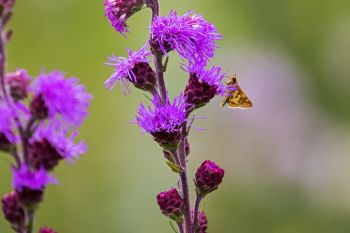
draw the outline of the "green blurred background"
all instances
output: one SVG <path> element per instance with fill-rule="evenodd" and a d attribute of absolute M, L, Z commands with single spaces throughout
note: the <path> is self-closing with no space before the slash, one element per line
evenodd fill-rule
<path fill-rule="evenodd" d="M 190 136 L 191 145 L 190 166 L 191 175 L 204 158 L 213 160 L 226 169 L 226 175 L 223 183 L 218 191 L 209 195 L 202 206 L 209 218 L 209 233 L 350 233 L 350 100 L 350 2 L 346 0 L 329 1 L 319 0 L 218 0 L 214 1 L 186 0 L 169 1 L 161 0 L 162 15 L 175 8 L 181 14 L 191 9 L 201 13 L 225 35 L 213 64 L 222 65 L 227 73 L 236 73 L 243 88 L 253 101 L 255 107 L 250 111 L 232 110 L 219 107 L 219 98 L 195 114 L 208 116 L 208 120 L 199 120 L 194 124 L 207 129 L 203 132 L 193 130 Z M 33 77 L 43 70 L 61 69 L 69 75 L 79 77 L 94 96 L 90 110 L 90 116 L 82 127 L 81 138 L 86 139 L 89 145 L 89 153 L 73 166 L 63 163 L 54 173 L 61 182 L 61 186 L 50 186 L 38 213 L 36 227 L 47 225 L 55 228 L 61 233 L 91 233 L 130 232 L 157 233 L 172 232 L 167 219 L 161 215 L 155 202 L 156 194 L 176 184 L 176 176 L 166 167 L 159 148 L 148 135 L 142 135 L 136 126 L 128 123 L 135 115 L 137 103 L 147 101 L 139 90 L 132 89 L 132 95 L 124 96 L 118 87 L 110 93 L 102 85 L 113 69 L 102 64 L 110 54 L 125 56 L 125 47 L 136 49 L 142 45 L 147 38 L 147 27 L 150 20 L 150 10 L 145 10 L 132 17 L 129 22 L 131 32 L 126 39 L 115 32 L 104 17 L 103 0 L 26 0 L 17 2 L 11 27 L 16 31 L 8 49 L 10 71 L 20 67 L 27 68 Z M 181 90 L 186 81 L 186 75 L 179 71 L 179 58 L 172 53 L 166 80 L 173 96 Z M 0 194 L 9 192 L 11 175 L 8 166 L 9 156 L 1 154 L 0 167 Z M 0 217 L 0 233 L 11 233 L 10 226 Z"/>

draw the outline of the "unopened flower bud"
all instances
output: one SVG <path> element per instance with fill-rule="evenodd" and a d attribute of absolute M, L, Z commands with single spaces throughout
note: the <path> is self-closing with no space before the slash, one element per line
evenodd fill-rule
<path fill-rule="evenodd" d="M 40 228 L 38 233 L 58 233 L 56 231 L 50 228 L 46 227 L 41 227 L 43 228 Z"/>
<path fill-rule="evenodd" d="M 47 170 L 52 170 L 63 158 L 57 151 L 55 147 L 46 139 L 44 138 L 41 142 L 35 141 L 29 144 L 29 147 L 28 151 L 30 164 L 36 169 L 38 170 L 42 167 L 43 167 Z"/>
<path fill-rule="evenodd" d="M 28 88 L 29 84 L 30 76 L 28 76 L 26 71 L 22 69 L 19 69 L 15 72 L 6 74 L 6 82 L 10 89 L 10 93 L 13 99 L 17 100 L 21 100 L 26 98 L 28 94 Z"/>
<path fill-rule="evenodd" d="M 195 177 L 196 191 L 198 196 L 203 196 L 217 189 L 219 185 L 222 181 L 224 174 L 224 170 L 222 169 L 213 162 L 208 160 L 205 160 L 197 170 Z"/>
<path fill-rule="evenodd" d="M 9 140 L 5 134 L 0 132 L 0 149 L 1 151 L 10 152 L 13 145 Z"/>
<path fill-rule="evenodd" d="M 30 104 L 30 110 L 34 118 L 35 117 L 37 119 L 44 119 L 48 117 L 49 111 L 47 106 L 44 100 L 42 95 L 38 95 L 36 96 L 35 96 Z"/>
<path fill-rule="evenodd" d="M 183 199 L 175 188 L 173 188 L 169 190 L 161 193 L 157 195 L 157 202 L 159 206 L 161 211 L 163 214 L 177 222 L 181 222 L 184 212 L 184 203 Z"/>
<path fill-rule="evenodd" d="M 221 68 L 217 67 L 213 67 L 213 68 L 207 71 L 199 67 L 195 67 L 197 68 L 192 68 L 189 80 L 186 86 L 184 93 L 186 98 L 186 102 L 188 103 L 188 109 L 194 110 L 203 106 L 207 104 L 215 95 L 224 93 L 224 87 L 221 81 L 224 76 L 221 72 Z"/>
<path fill-rule="evenodd" d="M 18 196 L 16 192 L 12 191 L 11 193 L 7 194 L 4 195 L 1 201 L 2 203 L 2 208 L 5 218 L 14 226 L 19 226 L 23 224 L 25 219 L 25 215 L 24 210 L 20 204 Z"/>
<path fill-rule="evenodd" d="M 201 210 L 198 216 L 197 223 L 197 224 L 195 228 L 195 233 L 206 233 L 207 231 L 207 227 L 208 223 L 207 218 L 204 212 L 202 211 Z"/>

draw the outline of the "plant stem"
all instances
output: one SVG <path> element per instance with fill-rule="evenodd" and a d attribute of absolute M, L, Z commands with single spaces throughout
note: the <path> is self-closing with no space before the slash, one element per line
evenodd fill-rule
<path fill-rule="evenodd" d="M 192 233 L 192 227 L 191 210 L 191 206 L 189 194 L 189 189 L 187 173 L 186 156 L 185 147 L 185 143 L 187 128 L 186 124 L 184 124 L 182 128 L 182 139 L 178 149 L 178 153 L 180 161 L 183 171 L 180 175 L 180 181 L 181 189 L 185 207 L 184 220 L 185 233 Z"/>
<path fill-rule="evenodd" d="M 193 219 L 193 233 L 197 225 L 198 217 L 199 209 L 199 205 L 203 197 L 202 197 L 198 195 L 196 195 L 195 200 L 194 208 Z"/>
<path fill-rule="evenodd" d="M 180 233 L 184 233 L 184 231 L 182 223 L 178 223 L 178 228 Z"/>
<path fill-rule="evenodd" d="M 32 233 L 33 229 L 34 222 L 35 216 L 35 209 L 26 208 L 26 222 L 25 233 Z"/>
<path fill-rule="evenodd" d="M 154 55 L 154 60 L 156 72 L 157 79 L 159 91 L 160 93 L 161 101 L 164 105 L 166 103 L 167 93 L 164 78 L 164 72 L 162 60 L 163 58 L 163 54 L 157 53 L 155 54 Z"/>

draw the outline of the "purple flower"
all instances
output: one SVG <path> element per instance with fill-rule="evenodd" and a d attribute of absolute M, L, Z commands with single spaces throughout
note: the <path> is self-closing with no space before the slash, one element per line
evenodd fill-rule
<path fill-rule="evenodd" d="M 202 196 L 207 194 L 217 189 L 219 185 L 222 181 L 224 174 L 224 170 L 222 169 L 217 165 L 213 162 L 209 160 L 205 160 L 197 170 L 196 174 L 195 175 L 195 179 L 196 189 L 197 195 Z"/>
<path fill-rule="evenodd" d="M 189 80 L 184 92 L 188 105 L 193 108 L 197 108 L 201 107 L 205 105 L 217 94 L 221 95 L 225 94 L 226 86 L 221 83 L 221 82 L 225 75 L 221 71 L 221 67 L 213 67 L 209 70 L 205 70 L 204 68 L 198 67 L 189 68 L 190 76 Z"/>
<path fill-rule="evenodd" d="M 177 222 L 181 222 L 182 221 L 182 217 L 184 213 L 184 203 L 183 199 L 175 188 L 173 188 L 167 191 L 163 192 L 162 192 L 157 195 L 157 202 L 159 206 L 161 211 L 163 214 Z"/>
<path fill-rule="evenodd" d="M 141 10 L 144 4 L 144 0 L 105 0 L 105 15 L 108 19 L 113 27 L 120 33 L 125 36 L 124 32 L 128 32 L 126 21 L 131 16 L 138 11 Z"/>
<path fill-rule="evenodd" d="M 145 46 L 138 50 L 139 51 L 134 52 L 128 49 L 128 58 L 118 57 L 113 56 L 109 57 L 109 62 L 105 64 L 113 66 L 115 70 L 108 80 L 104 83 L 105 87 L 111 90 L 115 86 L 118 81 L 122 83 L 127 89 L 129 81 L 136 85 L 141 82 L 150 82 L 150 85 L 154 87 L 156 83 L 156 79 L 155 74 L 148 64 L 149 62 L 148 58 L 152 53 Z M 146 72 L 139 72 L 140 69 Z M 151 76 L 150 79 L 146 77 Z M 146 64 L 147 67 L 143 68 Z M 151 73 L 148 75 L 146 74 Z"/>
<path fill-rule="evenodd" d="M 43 227 L 39 229 L 39 233 L 58 233 L 56 231 L 50 228 L 46 227 Z"/>
<path fill-rule="evenodd" d="M 186 121 L 186 104 L 184 100 L 182 93 L 179 97 L 175 98 L 173 104 L 170 104 L 169 99 L 163 106 L 160 102 L 159 98 L 155 97 L 153 101 L 154 108 L 153 110 L 150 106 L 147 108 L 141 103 L 138 109 L 138 116 L 136 117 L 136 121 L 143 131 L 150 133 L 159 144 L 167 149 L 172 149 L 177 146 L 180 140 L 181 140 L 180 135 L 181 134 L 180 130 L 182 126 Z"/>
<path fill-rule="evenodd" d="M 80 125 L 87 114 L 87 107 L 89 106 L 89 102 L 92 97 L 89 93 L 86 92 L 84 85 L 79 84 L 79 81 L 75 78 L 65 78 L 64 74 L 58 71 L 53 71 L 47 74 L 43 73 L 37 77 L 33 85 L 33 88 L 35 96 L 31 104 L 31 110 L 34 115 L 43 118 L 46 110 L 49 118 L 58 119 L 60 117 L 67 122 L 77 127 Z"/>
<path fill-rule="evenodd" d="M 23 164 L 22 164 L 19 169 L 12 168 L 13 176 L 13 186 L 16 190 L 17 191 L 21 192 L 23 189 L 38 190 L 42 191 L 49 183 L 58 184 L 58 181 L 52 176 L 48 174 L 44 168 L 41 168 L 41 169 L 37 171 L 33 171 L 29 169 L 27 165 Z"/>
<path fill-rule="evenodd" d="M 6 82 L 7 84 L 10 88 L 10 93 L 12 97 L 16 100 L 21 100 L 27 97 L 29 84 L 31 78 L 24 69 L 19 69 L 15 72 L 6 74 Z"/>
<path fill-rule="evenodd" d="M 32 141 L 40 141 L 46 139 L 57 151 L 62 157 L 68 160 L 78 159 L 80 155 L 86 153 L 87 149 L 87 144 L 83 141 L 75 144 L 74 140 L 78 133 L 79 132 L 75 131 L 71 135 L 67 137 L 68 131 L 60 128 L 60 127 L 57 121 L 56 124 L 50 124 L 46 127 L 42 125 L 38 128 L 33 136 Z"/>
<path fill-rule="evenodd" d="M 16 228 L 24 223 L 25 217 L 25 215 L 24 210 L 19 201 L 19 198 L 17 193 L 13 191 L 11 193 L 7 194 L 4 195 L 1 201 L 2 205 L 2 208 L 5 218 Z"/>
<path fill-rule="evenodd" d="M 181 16 L 177 15 L 176 11 L 171 11 L 168 17 L 159 16 L 151 25 L 151 36 L 153 40 L 157 41 L 164 54 L 170 50 L 175 50 L 183 58 L 188 60 L 190 65 L 199 65 L 205 66 L 208 60 L 214 56 L 215 50 L 217 47 L 215 43 L 216 40 L 220 40 L 222 37 L 217 31 L 215 27 L 204 19 L 202 16 L 192 11 L 190 11 Z"/>
<path fill-rule="evenodd" d="M 14 143 L 16 139 L 15 135 L 13 133 L 13 128 L 12 121 L 14 114 L 13 110 L 10 109 L 7 104 L 0 100 L 0 113 L 1 111 L 0 118 L 0 144 L 6 143 L 4 142 L 10 143 Z"/>

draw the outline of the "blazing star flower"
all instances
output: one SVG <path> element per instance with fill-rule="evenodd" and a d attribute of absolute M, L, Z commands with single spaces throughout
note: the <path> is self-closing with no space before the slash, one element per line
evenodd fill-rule
<path fill-rule="evenodd" d="M 105 0 L 105 15 L 108 19 L 113 27 L 120 33 L 125 36 L 124 32 L 128 32 L 126 21 L 128 18 L 132 16 L 136 12 L 141 10 L 144 4 L 144 0 Z"/>
<path fill-rule="evenodd" d="M 31 190 L 43 190 L 49 183 L 58 184 L 58 181 L 52 176 L 48 174 L 44 168 L 39 169 L 41 170 L 35 171 L 31 171 L 27 165 L 26 164 L 22 164 L 19 169 L 15 169 L 15 168 L 12 169 L 13 175 L 13 187 L 17 190 L 15 191 L 20 191 L 24 189 L 25 188 L 27 188 Z"/>
<path fill-rule="evenodd" d="M 29 149 L 29 153 L 30 161 L 35 168 L 38 169 L 43 166 L 47 169 L 51 169 L 58 164 L 59 160 L 64 159 L 69 161 L 73 161 L 73 159 L 78 159 L 80 155 L 87 151 L 87 144 L 83 141 L 75 144 L 74 139 L 77 135 L 77 131 L 73 132 L 68 138 L 67 135 L 67 130 L 59 129 L 58 123 L 46 126 L 41 126 L 37 129 L 30 142 Z"/>
<path fill-rule="evenodd" d="M 14 134 L 13 135 L 12 125 L 13 111 L 2 101 L 0 101 L 0 149 L 7 149 L 10 144 L 15 142 L 16 138 Z"/>
<path fill-rule="evenodd" d="M 199 65 L 205 66 L 208 60 L 214 56 L 215 49 L 217 48 L 215 41 L 221 39 L 222 37 L 217 31 L 215 27 L 204 19 L 202 16 L 192 11 L 190 11 L 181 16 L 177 15 L 176 11 L 171 11 L 168 17 L 159 16 L 152 24 L 150 29 L 151 31 L 151 38 L 157 42 L 164 54 L 171 50 L 175 50 L 183 59 L 187 59 L 190 65 Z"/>
<path fill-rule="evenodd" d="M 184 92 L 189 108 L 198 108 L 203 106 L 209 102 L 215 95 L 223 95 L 227 88 L 221 82 L 225 75 L 221 73 L 221 67 L 213 67 L 209 70 L 205 70 L 205 69 L 197 67 L 190 69 L 190 77 L 187 85 Z"/>
<path fill-rule="evenodd" d="M 165 148 L 171 149 L 177 146 L 180 140 L 180 130 L 182 126 L 186 120 L 186 111 L 185 113 L 186 105 L 182 94 L 174 100 L 173 104 L 170 104 L 169 99 L 163 106 L 160 102 L 158 97 L 154 98 L 153 103 L 154 107 L 153 111 L 150 105 L 147 109 L 142 103 L 138 108 L 138 116 L 136 117 L 136 121 L 143 131 L 150 133 L 159 144 Z"/>
<path fill-rule="evenodd" d="M 76 127 L 80 125 L 87 114 L 87 107 L 89 106 L 89 102 L 92 97 L 89 93 L 86 92 L 84 85 L 79 84 L 79 81 L 75 78 L 65 78 L 64 74 L 58 71 L 53 71 L 47 74 L 43 73 L 37 77 L 33 84 L 34 98 L 31 104 L 31 111 L 34 116 L 42 119 L 48 117 L 54 119 L 58 119 L 60 117 L 66 122 Z"/>
<path fill-rule="evenodd" d="M 149 65 L 148 57 L 152 54 L 145 46 L 135 52 L 128 50 L 128 58 L 118 57 L 113 56 L 109 57 L 109 62 L 105 65 L 113 66 L 115 70 L 108 80 L 104 83 L 105 87 L 111 90 L 115 86 L 118 81 L 122 83 L 128 89 L 128 83 L 131 82 L 137 87 L 147 91 L 152 91 L 155 89 L 156 81 L 156 76 L 153 70 Z"/>

